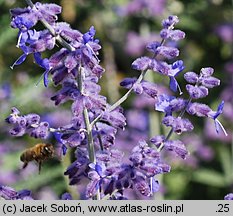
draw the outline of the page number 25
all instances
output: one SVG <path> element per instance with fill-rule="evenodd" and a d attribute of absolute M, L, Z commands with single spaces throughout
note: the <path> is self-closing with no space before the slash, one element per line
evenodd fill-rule
<path fill-rule="evenodd" d="M 229 204 L 218 204 L 218 210 L 215 212 L 229 212 Z"/>

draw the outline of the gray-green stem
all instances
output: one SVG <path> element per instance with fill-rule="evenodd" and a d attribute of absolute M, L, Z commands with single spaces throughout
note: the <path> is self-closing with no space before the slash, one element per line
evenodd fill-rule
<path fill-rule="evenodd" d="M 108 108 L 109 113 L 110 112 L 117 108 L 119 106 L 126 100 L 127 100 L 128 97 L 133 90 L 133 85 L 121 98 Z M 136 81 L 135 84 L 139 84 L 143 79 L 147 71 L 147 70 L 143 71 L 142 71 L 140 75 Z M 93 127 L 96 122 L 101 118 L 101 114 L 95 118 L 91 123 L 91 127 Z"/>
<path fill-rule="evenodd" d="M 91 128 L 89 117 L 87 108 L 84 108 L 83 112 L 84 120 L 87 132 L 88 143 L 88 147 L 89 155 L 90 162 L 95 163 L 96 163 L 95 152 L 93 139 L 92 132 L 92 126 Z M 83 94 L 83 82 L 82 77 L 83 79 L 83 74 L 84 72 L 82 67 L 79 67 L 78 73 L 79 71 L 78 78 L 78 86 L 81 94 Z"/>

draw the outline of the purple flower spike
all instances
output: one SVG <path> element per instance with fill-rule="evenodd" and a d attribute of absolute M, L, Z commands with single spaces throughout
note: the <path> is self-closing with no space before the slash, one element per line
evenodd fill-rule
<path fill-rule="evenodd" d="M 225 135 L 226 136 L 228 135 L 226 131 L 220 121 L 217 119 L 219 115 L 223 112 L 224 102 L 223 100 L 219 105 L 217 111 L 211 111 L 208 113 L 208 117 L 213 119 L 215 123 L 216 132 L 219 133 L 220 128 L 221 129 Z"/>

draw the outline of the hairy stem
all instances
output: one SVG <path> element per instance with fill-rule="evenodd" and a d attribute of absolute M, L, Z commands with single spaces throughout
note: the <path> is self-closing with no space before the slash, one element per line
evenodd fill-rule
<path fill-rule="evenodd" d="M 86 107 L 84 107 L 83 111 L 83 115 L 86 128 L 87 132 L 88 146 L 89 159 L 91 163 L 96 163 L 96 159 L 95 152 L 94 144 L 92 132 L 92 128 L 90 123 L 88 111 Z M 78 73 L 79 71 L 78 78 L 78 86 L 81 94 L 83 94 L 83 83 L 84 71 L 82 67 L 79 67 Z M 95 200 L 100 200 L 100 191 L 98 188 L 97 195 L 92 198 Z"/>
<path fill-rule="evenodd" d="M 83 111 L 84 121 L 86 126 L 88 142 L 88 146 L 89 156 L 90 162 L 95 163 L 96 163 L 95 152 L 93 138 L 92 133 L 92 129 L 90 123 L 88 112 L 87 108 L 84 108 Z M 84 72 L 82 67 L 79 67 L 78 73 L 79 71 L 78 78 L 78 86 L 81 94 L 83 94 L 83 82 L 82 77 L 83 79 L 83 74 Z"/>
<path fill-rule="evenodd" d="M 133 89 L 133 85 L 121 98 L 112 105 L 109 107 L 108 111 L 110 112 L 117 108 L 119 106 L 126 100 L 127 100 L 128 96 L 129 96 Z M 135 84 L 139 84 L 143 79 L 147 71 L 147 70 L 143 71 L 142 71 L 140 75 L 136 81 Z M 91 123 L 91 127 L 93 127 L 96 122 L 101 118 L 101 114 L 97 116 Z"/>

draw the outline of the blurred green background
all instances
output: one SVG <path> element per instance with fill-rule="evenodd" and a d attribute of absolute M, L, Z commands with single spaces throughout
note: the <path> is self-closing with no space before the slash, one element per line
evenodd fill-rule
<path fill-rule="evenodd" d="M 125 76 L 137 76 L 138 72 L 131 70 L 131 64 L 134 59 L 148 53 L 144 48 L 146 43 L 157 38 L 161 27 L 161 20 L 172 14 L 177 15 L 181 22 L 176 26 L 187 34 L 185 40 L 179 42 L 180 56 L 186 66 L 185 71 L 194 71 L 199 72 L 202 67 L 213 67 L 215 71 L 215 76 L 221 79 L 221 86 L 211 90 L 208 98 L 201 101 L 208 104 L 215 110 L 222 99 L 226 99 L 226 115 L 220 118 L 228 133 L 228 137 L 217 135 L 209 127 L 209 123 L 202 119 L 192 118 L 195 128 L 194 132 L 202 144 L 212 152 L 212 157 L 208 159 L 200 157 L 197 148 L 192 146 L 192 140 L 188 140 L 188 148 L 192 157 L 196 162 L 188 164 L 178 160 L 167 162 L 173 164 L 172 172 L 161 177 L 163 189 L 155 199 L 222 199 L 228 193 L 233 192 L 233 155 L 232 151 L 233 141 L 232 129 L 233 115 L 233 62 L 232 58 L 233 50 L 233 0 L 204 0 L 188 1 L 169 0 L 151 1 L 158 5 L 156 14 L 151 14 L 148 8 L 126 13 L 127 5 L 135 2 L 124 0 L 60 0 L 52 2 L 62 5 L 63 11 L 58 20 L 70 23 L 73 28 L 86 32 L 92 24 L 96 27 L 96 37 L 100 39 L 102 50 L 100 54 L 101 64 L 107 70 L 101 81 L 102 85 L 102 94 L 107 95 L 110 103 L 116 101 L 125 90 L 119 88 L 119 83 Z M 20 168 L 22 164 L 19 160 L 19 156 L 24 149 L 41 142 L 27 136 L 19 137 L 10 137 L 7 132 L 9 127 L 3 120 L 9 115 L 11 106 L 16 106 L 24 114 L 33 112 L 41 114 L 44 119 L 50 119 L 55 126 L 68 123 L 71 117 L 70 108 L 70 102 L 57 108 L 49 99 L 56 90 L 51 84 L 46 90 L 41 83 L 36 87 L 43 70 L 34 64 L 31 56 L 22 64 L 11 71 L 10 67 L 21 54 L 21 50 L 16 48 L 17 30 L 11 29 L 9 9 L 17 7 L 25 7 L 25 1 L 7 0 L 0 0 L 0 137 L 0 184 L 12 186 L 18 190 L 26 188 L 33 191 L 33 196 L 38 199 L 58 199 L 63 192 L 68 191 L 75 195 L 77 188 L 68 186 L 68 179 L 62 174 L 70 162 L 69 155 L 60 160 L 56 159 L 46 162 L 43 166 L 41 175 L 37 175 L 37 167 L 32 165 L 22 172 Z M 157 119 L 161 118 L 160 114 L 153 114 L 153 107 L 145 110 L 149 112 L 150 122 L 154 121 L 150 126 L 150 133 L 154 135 L 152 128 L 159 124 Z M 149 79 L 167 85 L 168 81 L 154 73 Z M 183 89 L 186 87 L 181 75 L 178 79 Z M 125 110 L 134 108 L 129 102 L 124 105 Z M 49 56 L 49 51 L 42 56 Z M 53 137 L 47 142 L 54 142 Z"/>

